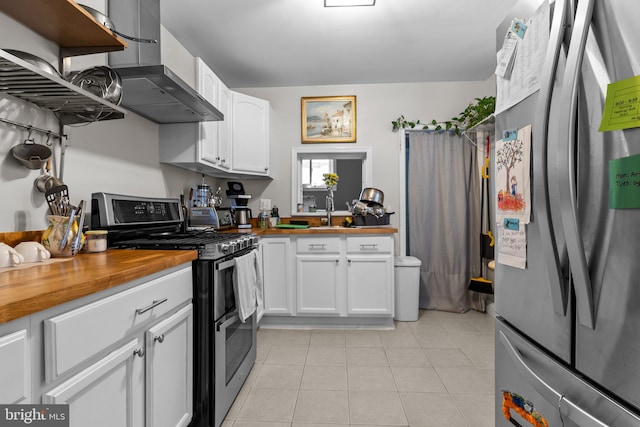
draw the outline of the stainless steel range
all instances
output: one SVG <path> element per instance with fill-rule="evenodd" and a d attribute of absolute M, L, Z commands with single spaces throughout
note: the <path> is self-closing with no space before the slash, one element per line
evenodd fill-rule
<path fill-rule="evenodd" d="M 256 313 L 242 323 L 236 309 L 233 279 L 236 267 L 235 258 L 248 254 L 256 250 L 258 241 L 254 234 L 238 233 L 219 233 L 214 230 L 197 230 L 181 232 L 183 223 L 182 210 L 178 199 L 139 197 L 95 192 L 92 196 L 91 229 L 105 229 L 109 231 L 109 246 L 113 248 L 154 249 L 198 249 L 198 259 L 193 261 L 194 349 L 194 397 L 193 417 L 190 427 L 219 427 L 239 392 L 255 361 L 256 355 Z"/>

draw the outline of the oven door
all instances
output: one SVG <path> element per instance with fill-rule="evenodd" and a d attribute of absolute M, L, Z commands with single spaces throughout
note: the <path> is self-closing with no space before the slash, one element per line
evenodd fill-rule
<path fill-rule="evenodd" d="M 214 357 L 214 382 L 215 386 L 214 401 L 214 427 L 219 427 L 227 414 L 252 368 L 256 358 L 256 315 L 255 311 L 245 323 L 241 323 L 238 313 L 234 310 L 215 322 Z"/>
<path fill-rule="evenodd" d="M 214 263 L 214 287 L 213 308 L 214 312 L 212 330 L 214 337 L 213 357 L 214 411 L 214 427 L 219 427 L 227 414 L 252 368 L 256 358 L 256 341 L 257 321 L 255 312 L 242 324 L 235 305 L 235 299 L 233 283 L 233 276 L 236 265 L 234 259 L 249 252 L 255 248 L 247 248 Z"/>

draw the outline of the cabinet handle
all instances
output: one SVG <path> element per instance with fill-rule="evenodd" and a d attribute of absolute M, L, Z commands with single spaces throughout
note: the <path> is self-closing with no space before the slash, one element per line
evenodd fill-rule
<path fill-rule="evenodd" d="M 270 169 L 267 167 L 264 168 L 265 172 L 266 172 Z"/>
<path fill-rule="evenodd" d="M 162 343 L 163 342 L 165 338 L 164 334 L 160 334 L 162 335 L 156 336 L 154 338 L 154 342 Z"/>
<path fill-rule="evenodd" d="M 309 249 L 324 249 L 326 248 L 326 244 L 309 244 Z"/>
<path fill-rule="evenodd" d="M 141 358 L 145 356 L 145 352 L 144 348 L 139 348 L 141 349 L 135 349 L 134 351 L 134 355 L 136 355 Z"/>
<path fill-rule="evenodd" d="M 362 244 L 361 243 L 360 248 L 364 250 L 365 249 L 369 248 L 370 249 L 377 249 L 378 245 L 379 244 Z"/>
<path fill-rule="evenodd" d="M 144 313 L 167 301 L 167 298 L 164 298 L 160 300 L 155 300 L 148 306 L 140 309 L 136 309 L 136 314 L 139 315 Z"/>
<path fill-rule="evenodd" d="M 221 162 L 224 163 L 226 162 L 226 159 L 222 159 Z"/>
<path fill-rule="evenodd" d="M 218 155 L 215 159 L 216 161 L 220 161 L 221 159 Z"/>

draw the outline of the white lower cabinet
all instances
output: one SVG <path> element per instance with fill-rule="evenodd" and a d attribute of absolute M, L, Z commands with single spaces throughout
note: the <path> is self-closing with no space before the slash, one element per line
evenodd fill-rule
<path fill-rule="evenodd" d="M 26 325 L 0 325 L 0 403 L 7 404 L 22 404 L 31 402 L 31 362 L 28 330 Z"/>
<path fill-rule="evenodd" d="M 163 274 L 152 280 L 143 281 L 127 289 L 82 305 L 77 304 L 68 311 L 57 310 L 53 315 L 41 314 L 44 349 L 44 382 L 40 385 L 43 403 L 69 403 L 70 427 L 77 427 L 130 427 L 185 427 L 192 420 L 193 340 L 192 271 L 190 266 Z"/>
<path fill-rule="evenodd" d="M 324 255 L 298 254 L 296 258 L 297 314 L 344 315 L 344 284 L 340 255 Z"/>
<path fill-rule="evenodd" d="M 393 282 L 393 260 L 388 256 L 356 255 L 348 255 L 347 262 L 347 313 L 351 315 L 374 314 L 385 315 L 383 314 L 393 315 L 393 287 L 389 285 Z"/>
<path fill-rule="evenodd" d="M 262 237 L 263 252 L 265 316 L 279 316 L 285 315 L 328 317 L 372 317 L 389 318 L 393 316 L 394 299 L 393 250 L 393 235 L 360 235 L 353 237 L 346 235 L 336 235 L 304 236 L 292 234 L 287 237 Z M 290 301 L 295 301 L 293 308 Z"/>
<path fill-rule="evenodd" d="M 135 356 L 134 352 L 142 349 L 142 343 L 137 338 L 123 345 L 70 379 L 43 395 L 42 400 L 43 404 L 69 404 L 69 422 L 71 427 L 83 427 L 142 426 L 144 422 L 144 364 L 143 360 Z"/>
<path fill-rule="evenodd" d="M 295 290 L 291 285 L 293 282 L 293 275 L 291 247 L 291 242 L 288 237 L 282 238 L 264 238 L 260 241 L 263 265 L 263 288 L 264 315 L 283 315 L 290 316 L 295 314 Z"/>
<path fill-rule="evenodd" d="M 145 359 L 146 371 L 146 427 L 182 427 L 188 425 L 192 417 L 193 348 L 192 305 L 189 305 L 165 320 L 152 327 L 145 333 L 146 349 Z"/>

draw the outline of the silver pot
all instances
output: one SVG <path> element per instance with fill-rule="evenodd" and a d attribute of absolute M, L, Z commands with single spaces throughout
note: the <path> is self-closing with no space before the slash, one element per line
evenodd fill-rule
<path fill-rule="evenodd" d="M 365 202 L 370 202 L 375 203 L 379 205 L 383 205 L 384 201 L 384 194 L 381 190 L 374 188 L 363 188 L 360 194 L 359 200 Z"/>

